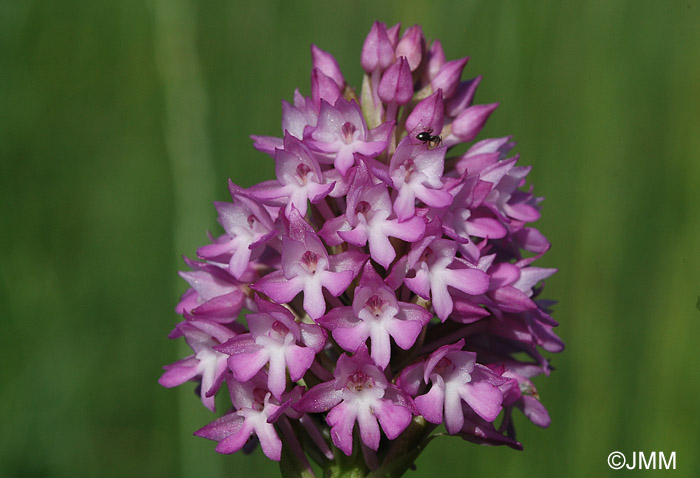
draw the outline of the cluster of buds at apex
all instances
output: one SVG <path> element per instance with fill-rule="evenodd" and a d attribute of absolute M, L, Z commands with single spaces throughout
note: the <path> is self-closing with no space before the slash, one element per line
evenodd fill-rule
<path fill-rule="evenodd" d="M 364 470 L 400 470 L 412 465 L 414 451 L 424 446 L 441 423 L 448 433 L 476 443 L 523 448 L 515 438 L 512 414 L 517 407 L 537 426 L 548 427 L 550 420 L 531 379 L 551 372 L 543 351 L 558 353 L 565 347 L 552 330 L 557 324 L 548 313 L 553 302 L 539 298 L 545 280 L 556 270 L 532 265 L 549 249 L 549 241 L 530 224 L 538 219 L 541 199 L 524 187 L 530 168 L 517 165 L 518 156 L 508 156 L 515 144 L 507 137 L 474 141 L 497 104 L 473 104 L 480 77 L 461 80 L 468 58 L 447 61 L 440 42 L 427 42 L 419 25 L 404 31 L 375 21 L 362 47 L 361 64 L 365 74 L 359 93 L 349 85 L 332 55 L 312 45 L 311 97 L 296 91 L 292 103 L 282 102 L 282 137 L 253 136 L 254 147 L 274 160 L 276 178 L 244 189 L 230 181 L 231 201 L 215 203 L 224 233 L 197 249 L 198 260 L 185 259 L 191 270 L 180 274 L 190 285 L 175 310 L 183 317 L 169 337 L 183 337 L 194 353 L 168 366 L 159 383 L 168 388 L 195 380 L 203 404 L 214 412 L 214 398 L 225 382 L 231 398 L 231 410 L 194 434 L 219 442 L 216 451 L 230 454 L 259 442 L 265 455 L 276 461 L 292 455 L 292 465 L 312 474 L 309 457 L 325 469 L 343 462 Z M 338 461 L 338 453 L 360 459 Z M 467 143 L 460 154 L 453 147 Z"/>

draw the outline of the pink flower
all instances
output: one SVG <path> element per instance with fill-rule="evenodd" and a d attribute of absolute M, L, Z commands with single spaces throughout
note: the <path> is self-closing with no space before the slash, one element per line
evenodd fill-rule
<path fill-rule="evenodd" d="M 464 424 L 464 414 L 462 410 L 462 402 L 466 403 L 478 416 L 489 422 L 493 422 L 501 410 L 502 392 L 498 387 L 507 381 L 484 366 L 476 363 L 476 353 L 461 350 L 465 342 L 461 340 L 456 344 L 444 346 L 433 353 L 426 361 L 407 368 L 400 378 L 399 385 L 414 396 L 421 386 L 415 375 L 422 375 L 423 381 L 432 385 L 427 393 L 418 396 L 414 399 L 417 410 L 429 421 L 438 424 L 444 422 L 448 433 L 457 433 Z"/>
<path fill-rule="evenodd" d="M 221 384 L 227 371 L 227 355 L 216 351 L 215 347 L 241 332 L 243 328 L 234 323 L 233 329 L 226 326 L 202 319 L 192 319 L 180 323 L 170 335 L 170 339 L 184 336 L 187 343 L 194 352 L 192 355 L 165 367 L 166 371 L 159 379 L 159 383 L 166 387 L 173 387 L 197 377 L 201 378 L 200 392 L 202 403 L 211 410 L 215 410 L 214 396 Z"/>
<path fill-rule="evenodd" d="M 339 359 L 334 374 L 334 380 L 320 384 L 309 390 L 294 407 L 301 412 L 316 413 L 329 411 L 327 421 L 331 428 L 331 437 L 334 444 L 347 455 L 351 455 L 353 447 L 352 431 L 357 421 L 361 438 L 364 444 L 374 450 L 378 450 L 380 438 L 379 423 L 389 439 L 395 439 L 408 425 L 412 417 L 412 405 L 410 399 L 396 387 L 390 384 L 379 368 L 375 365 L 369 356 L 366 347 L 361 346 L 353 356 L 342 355 Z"/>
<path fill-rule="evenodd" d="M 220 442 L 215 449 L 219 452 L 229 454 L 240 450 L 254 433 L 260 442 L 264 453 L 269 459 L 280 461 L 281 455 L 282 443 L 272 423 L 278 418 L 290 402 L 281 403 L 272 396 L 271 392 L 267 391 L 264 384 L 266 380 L 263 373 L 248 382 L 242 383 L 229 379 L 229 390 L 234 411 L 218 419 L 206 426 L 196 431 L 195 435 Z"/>
<path fill-rule="evenodd" d="M 229 354 L 228 365 L 238 382 L 245 382 L 251 379 L 265 366 L 269 364 L 267 388 L 279 399 L 287 387 L 285 370 L 288 370 L 292 381 L 299 381 L 310 367 L 316 355 L 323 347 L 326 341 L 325 331 L 316 325 L 299 323 L 295 321 L 293 314 L 283 307 L 257 298 L 258 313 L 248 314 L 247 319 L 250 333 L 239 335 L 217 347 L 217 351 Z"/>
<path fill-rule="evenodd" d="M 396 252 L 390 241 L 390 236 L 409 242 L 417 241 L 425 234 L 425 222 L 422 218 L 414 216 L 403 222 L 393 218 L 391 200 L 386 186 L 381 183 L 376 185 L 370 180 L 368 171 L 363 162 L 356 169 L 347 197 L 346 213 L 335 220 L 331 220 L 326 223 L 319 233 L 329 245 L 338 245 L 344 242 L 357 246 L 363 246 L 368 244 L 371 258 L 387 269 L 396 256 Z"/>
<path fill-rule="evenodd" d="M 304 136 L 308 136 L 307 143 L 312 149 L 324 154 L 321 160 L 332 162 L 341 175 L 345 175 L 347 171 L 354 163 L 354 154 L 358 153 L 370 157 L 375 157 L 386 148 L 388 136 L 394 124 L 386 123 L 373 130 L 369 131 L 358 104 L 353 101 L 349 102 L 341 98 L 332 106 L 325 100 L 321 101 L 318 123 L 314 128 L 307 129 Z"/>
<path fill-rule="evenodd" d="M 443 190 L 444 156 L 447 148 L 438 148 L 430 149 L 424 144 L 416 143 L 415 139 L 407 137 L 400 143 L 389 164 L 389 173 L 392 179 L 392 186 L 399 192 L 393 206 L 399 219 L 403 221 L 415 215 L 415 205 L 417 199 L 428 205 L 435 208 L 443 208 L 448 206 L 452 203 L 453 197 L 448 191 Z"/>
<path fill-rule="evenodd" d="M 306 214 L 308 202 L 317 203 L 327 196 L 333 188 L 334 183 L 325 183 L 318 161 L 305 144 L 288 133 L 284 140 L 284 149 L 275 149 L 276 173 L 279 180 L 260 183 L 249 190 L 250 195 L 265 204 L 285 206 L 285 214 L 289 219 L 293 207 L 297 209 L 302 216 Z"/>
<path fill-rule="evenodd" d="M 369 262 L 367 263 L 354 296 L 352 307 L 337 307 L 318 320 L 319 324 L 331 330 L 334 338 L 346 351 L 353 352 L 363 346 L 369 337 L 371 344 L 371 357 L 379 367 L 386 368 L 391 358 L 390 336 L 399 347 L 406 350 L 413 346 L 418 336 L 432 316 L 427 310 L 414 304 L 397 301 L 394 291 L 385 284 Z"/>
<path fill-rule="evenodd" d="M 238 279 L 242 278 L 248 267 L 254 251 L 261 252 L 263 245 L 275 236 L 273 222 L 268 212 L 249 197 L 232 185 L 232 196 L 235 202 L 231 203 L 219 202 L 215 203 L 219 216 L 219 220 L 226 233 L 217 239 L 214 244 L 204 246 L 199 248 L 197 252 L 199 256 L 205 259 L 216 260 L 222 259 L 228 262 L 231 274 Z"/>
<path fill-rule="evenodd" d="M 179 273 L 181 277 L 186 280 L 191 287 L 183 296 L 176 308 L 176 312 L 185 316 L 203 318 L 218 322 L 229 323 L 234 321 L 245 305 L 251 307 L 246 295 L 246 284 L 239 281 L 232 276 L 225 265 L 199 263 L 185 258 L 185 262 L 194 270 Z"/>
<path fill-rule="evenodd" d="M 488 290 L 489 282 L 489 276 L 466 261 L 457 257 L 457 243 L 447 239 L 439 239 L 434 236 L 429 236 L 414 247 L 408 256 L 407 267 L 409 271 L 415 271 L 414 277 L 406 277 L 404 281 L 407 287 L 424 299 L 431 299 L 436 313 L 441 320 L 445 321 L 453 309 L 453 295 L 448 288 L 456 289 L 470 295 L 478 295 Z"/>
<path fill-rule="evenodd" d="M 300 292 L 304 291 L 303 307 L 312 319 L 317 319 L 325 313 L 326 304 L 321 288 L 327 289 L 332 295 L 337 296 L 343 293 L 358 272 L 358 268 L 364 261 L 367 256 L 357 253 L 345 253 L 333 256 L 329 255 L 320 239 L 313 230 L 308 229 L 303 225 L 304 221 L 298 213 L 294 211 L 290 224 L 291 228 L 300 227 L 300 232 L 296 236 L 299 240 L 292 239 L 292 235 L 283 237 L 282 266 L 281 270 L 268 274 L 252 286 L 278 303 L 290 302 Z"/>
<path fill-rule="evenodd" d="M 523 449 L 513 437 L 512 410 L 519 409 L 536 425 L 546 427 L 550 420 L 532 381 L 552 371 L 545 353 L 562 352 L 564 345 L 554 332 L 557 322 L 550 316 L 553 302 L 540 298 L 544 283 L 556 270 L 535 265 L 549 249 L 548 239 L 531 224 L 539 219 L 541 200 L 526 183 L 530 168 L 519 165 L 510 136 L 475 141 L 498 103 L 473 104 L 481 76 L 462 80 L 468 58 L 448 60 L 439 41 L 427 42 L 419 25 L 404 30 L 375 21 L 362 47 L 360 61 L 364 75 L 360 89 L 349 85 L 334 56 L 315 45 L 311 47 L 312 65 L 308 98 L 295 89 L 292 102 L 282 101 L 281 137 L 252 136 L 255 148 L 274 159 L 275 177 L 245 189 L 230 182 L 231 202 L 215 202 L 222 233 L 197 250 L 198 260 L 185 260 L 191 270 L 180 273 L 190 286 L 175 309 L 183 317 L 170 338 L 184 337 L 194 353 L 166 367 L 159 383 L 168 387 L 197 381 L 201 400 L 210 409 L 225 377 L 233 409 L 195 433 L 218 442 L 217 451 L 228 454 L 260 443 L 265 456 L 282 462 L 283 472 L 293 476 L 312 475 L 311 456 L 326 473 L 398 475 L 408 468 L 439 425 L 467 441 Z"/>

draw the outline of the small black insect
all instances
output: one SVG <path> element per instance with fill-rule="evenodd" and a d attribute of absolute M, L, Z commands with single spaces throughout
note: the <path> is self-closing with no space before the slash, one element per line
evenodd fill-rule
<path fill-rule="evenodd" d="M 429 148 L 433 148 L 438 146 L 442 140 L 441 136 L 437 135 L 432 135 L 433 129 L 428 129 L 428 130 L 421 132 L 416 135 L 416 139 L 426 144 Z"/>

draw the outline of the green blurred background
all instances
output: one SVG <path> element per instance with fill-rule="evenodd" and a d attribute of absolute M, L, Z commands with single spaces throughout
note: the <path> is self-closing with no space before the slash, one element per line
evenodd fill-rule
<path fill-rule="evenodd" d="M 538 429 L 519 415 L 516 424 L 526 451 L 475 446 L 454 438 L 438 438 L 419 459 L 413 477 L 617 476 L 605 463 L 610 451 L 677 452 L 677 469 L 667 476 L 700 476 L 699 352 L 700 240 L 700 11 L 699 1 L 442 1 L 412 0 L 339 2 L 264 0 L 254 2 L 175 0 L 0 0 L 0 307 L 0 477 L 277 476 L 278 468 L 258 451 L 252 457 L 215 455 L 214 444 L 191 433 L 213 419 L 187 386 L 168 390 L 156 385 L 162 366 L 184 355 L 183 347 L 165 337 L 178 318 L 172 310 L 185 284 L 175 273 L 216 226 L 212 200 L 227 200 L 227 178 L 246 186 L 273 176 L 273 161 L 252 149 L 248 134 L 280 135 L 280 99 L 291 99 L 295 87 L 308 95 L 311 42 L 336 55 L 349 83 L 360 85 L 359 52 L 372 21 L 421 23 L 427 37 L 441 39 L 449 59 L 470 55 L 465 77 L 484 75 L 477 102 L 501 102 L 481 137 L 513 135 L 538 195 L 546 196 L 540 228 L 554 245 L 539 265 L 560 268 L 547 285 L 545 296 L 559 300 L 554 314 L 567 350 L 552 359 L 556 372 L 535 382 L 553 420 L 549 430 Z"/>

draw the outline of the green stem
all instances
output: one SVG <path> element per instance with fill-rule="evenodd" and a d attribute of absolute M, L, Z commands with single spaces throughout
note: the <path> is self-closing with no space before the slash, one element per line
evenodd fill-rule
<path fill-rule="evenodd" d="M 336 447 L 332 445 L 332 449 L 334 456 L 334 460 L 328 464 L 324 471 L 324 478 L 364 478 L 368 476 L 369 471 L 362 454 L 357 428 L 353 432 L 353 452 L 351 456 L 346 455 Z"/>
<path fill-rule="evenodd" d="M 416 416 L 406 430 L 390 444 L 388 450 L 380 450 L 380 454 L 383 458 L 380 467 L 370 472 L 360 450 L 359 437 L 354 433 L 353 455 L 349 457 L 333 446 L 335 458 L 325 469 L 324 478 L 398 478 L 404 475 L 412 466 L 417 458 L 435 436 L 433 432 L 438 426 L 428 422 L 421 416 Z"/>
<path fill-rule="evenodd" d="M 393 442 L 381 466 L 376 470 L 369 474 L 367 478 L 397 478 L 403 476 L 411 467 L 420 454 L 434 437 L 433 432 L 437 426 L 428 422 L 421 416 L 416 416 L 412 421 L 408 428 L 396 439 Z"/>

